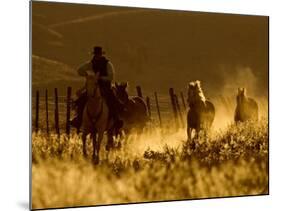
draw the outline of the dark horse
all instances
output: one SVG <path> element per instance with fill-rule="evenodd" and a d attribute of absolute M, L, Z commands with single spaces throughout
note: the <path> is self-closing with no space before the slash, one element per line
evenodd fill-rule
<path fill-rule="evenodd" d="M 142 131 L 146 124 L 149 120 L 149 118 L 146 104 L 142 98 L 137 96 L 131 97 L 129 97 L 127 90 L 127 86 L 129 85 L 125 82 L 121 82 L 123 83 L 115 83 L 115 92 L 118 99 L 123 103 L 125 107 L 125 111 L 121 116 L 122 120 L 123 118 L 124 124 L 123 128 L 125 132 L 125 133 L 129 133 L 133 128 L 138 130 L 136 131 Z"/>
<path fill-rule="evenodd" d="M 235 111 L 234 119 L 236 123 L 239 122 L 244 122 L 248 120 L 258 120 L 258 106 L 257 102 L 253 99 L 246 96 L 246 92 L 245 88 L 238 88 L 238 93 L 236 99 L 237 105 Z"/>
<path fill-rule="evenodd" d="M 192 130 L 195 130 L 196 136 L 197 138 L 200 131 L 201 129 L 205 132 L 207 132 L 210 128 L 214 120 L 215 114 L 215 110 L 214 106 L 210 101 L 206 100 L 206 99 L 201 88 L 200 81 L 196 80 L 198 81 L 191 82 L 189 83 L 188 90 L 188 97 L 187 102 L 188 100 L 189 110 L 187 116 L 187 135 L 189 140 L 191 140 L 192 136 Z"/>

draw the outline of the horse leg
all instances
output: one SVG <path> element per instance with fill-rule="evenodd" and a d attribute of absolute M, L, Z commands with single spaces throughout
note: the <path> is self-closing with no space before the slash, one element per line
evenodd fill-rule
<path fill-rule="evenodd" d="M 86 159 L 87 156 L 86 142 L 86 138 L 87 134 L 85 133 L 82 134 L 83 149 L 83 154 Z"/>
<path fill-rule="evenodd" d="M 192 128 L 188 128 L 188 140 L 190 140 L 190 145 L 191 149 L 195 150 L 193 149 L 195 149 L 195 142 L 193 138 L 192 140 L 192 133 L 193 129 Z"/>
<path fill-rule="evenodd" d="M 106 147 L 106 151 L 108 151 L 109 152 L 112 147 L 113 149 L 113 131 L 111 130 L 109 130 L 107 134 L 108 138 L 107 144 Z"/>
<path fill-rule="evenodd" d="M 196 140 L 198 140 L 199 136 L 199 131 L 201 131 L 197 128 L 194 129 L 195 132 L 194 138 L 192 139 L 191 140 L 191 148 L 193 151 L 196 147 L 195 139 Z M 192 135 L 192 131 L 193 129 L 191 129 L 191 137 Z"/>
<path fill-rule="evenodd" d="M 192 129 L 189 127 L 187 127 L 187 140 L 191 140 L 191 135 Z"/>
<path fill-rule="evenodd" d="M 211 125 L 209 122 L 204 130 L 204 135 L 206 140 L 209 136 L 210 134 L 210 132 Z"/>
<path fill-rule="evenodd" d="M 96 144 L 97 140 L 96 142 L 97 137 L 95 136 L 97 136 L 95 132 L 94 131 L 91 135 L 92 140 L 93 154 L 93 159 L 95 157 L 96 153 Z"/>
<path fill-rule="evenodd" d="M 98 135 L 98 136 L 95 146 L 95 152 L 96 152 L 93 157 L 94 164 L 98 164 L 99 162 L 99 157 L 100 145 L 103 138 L 103 132 L 99 132 Z"/>
<path fill-rule="evenodd" d="M 195 130 L 195 138 L 198 139 L 199 137 L 200 130 L 201 129 L 197 128 Z"/>

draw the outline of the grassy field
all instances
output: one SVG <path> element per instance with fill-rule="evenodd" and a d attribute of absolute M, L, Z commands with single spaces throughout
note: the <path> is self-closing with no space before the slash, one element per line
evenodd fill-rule
<path fill-rule="evenodd" d="M 162 129 L 152 126 L 139 136 L 132 134 L 125 140 L 120 140 L 123 146 L 107 154 L 104 149 L 105 139 L 102 144 L 101 155 L 101 165 L 93 166 L 90 158 L 84 159 L 82 155 L 82 144 L 81 137 L 73 133 L 69 139 L 62 134 L 59 139 L 55 134 L 47 135 L 43 133 L 32 134 L 32 208 L 48 208 L 53 207 L 78 206 L 152 201 L 173 200 L 216 197 L 264 194 L 268 194 L 268 120 L 263 118 L 258 122 L 251 122 L 235 125 L 228 125 L 225 129 L 214 132 L 206 138 L 200 137 L 196 142 L 195 150 L 186 139 L 184 129 L 174 129 L 170 127 Z M 88 153 L 91 154 L 92 145 L 89 139 L 88 144 Z"/>

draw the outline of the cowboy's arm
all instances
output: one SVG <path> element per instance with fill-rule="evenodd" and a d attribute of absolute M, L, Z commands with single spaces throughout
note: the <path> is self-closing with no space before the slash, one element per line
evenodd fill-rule
<path fill-rule="evenodd" d="M 83 64 L 78 68 L 77 72 L 78 74 L 78 75 L 82 76 L 86 76 L 88 75 L 87 71 L 90 71 L 92 69 L 92 65 L 91 62 L 87 62 Z"/>
<path fill-rule="evenodd" d="M 103 76 L 99 77 L 103 80 L 108 81 L 113 81 L 114 77 L 114 75 L 115 71 L 112 63 L 110 62 L 108 62 L 107 65 L 107 76 Z"/>

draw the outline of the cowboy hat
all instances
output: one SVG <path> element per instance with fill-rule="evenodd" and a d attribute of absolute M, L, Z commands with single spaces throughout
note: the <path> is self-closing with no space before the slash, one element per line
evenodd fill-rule
<path fill-rule="evenodd" d="M 98 46 L 94 46 L 92 53 L 93 54 L 105 54 L 105 53 L 102 49 L 102 47 Z"/>

